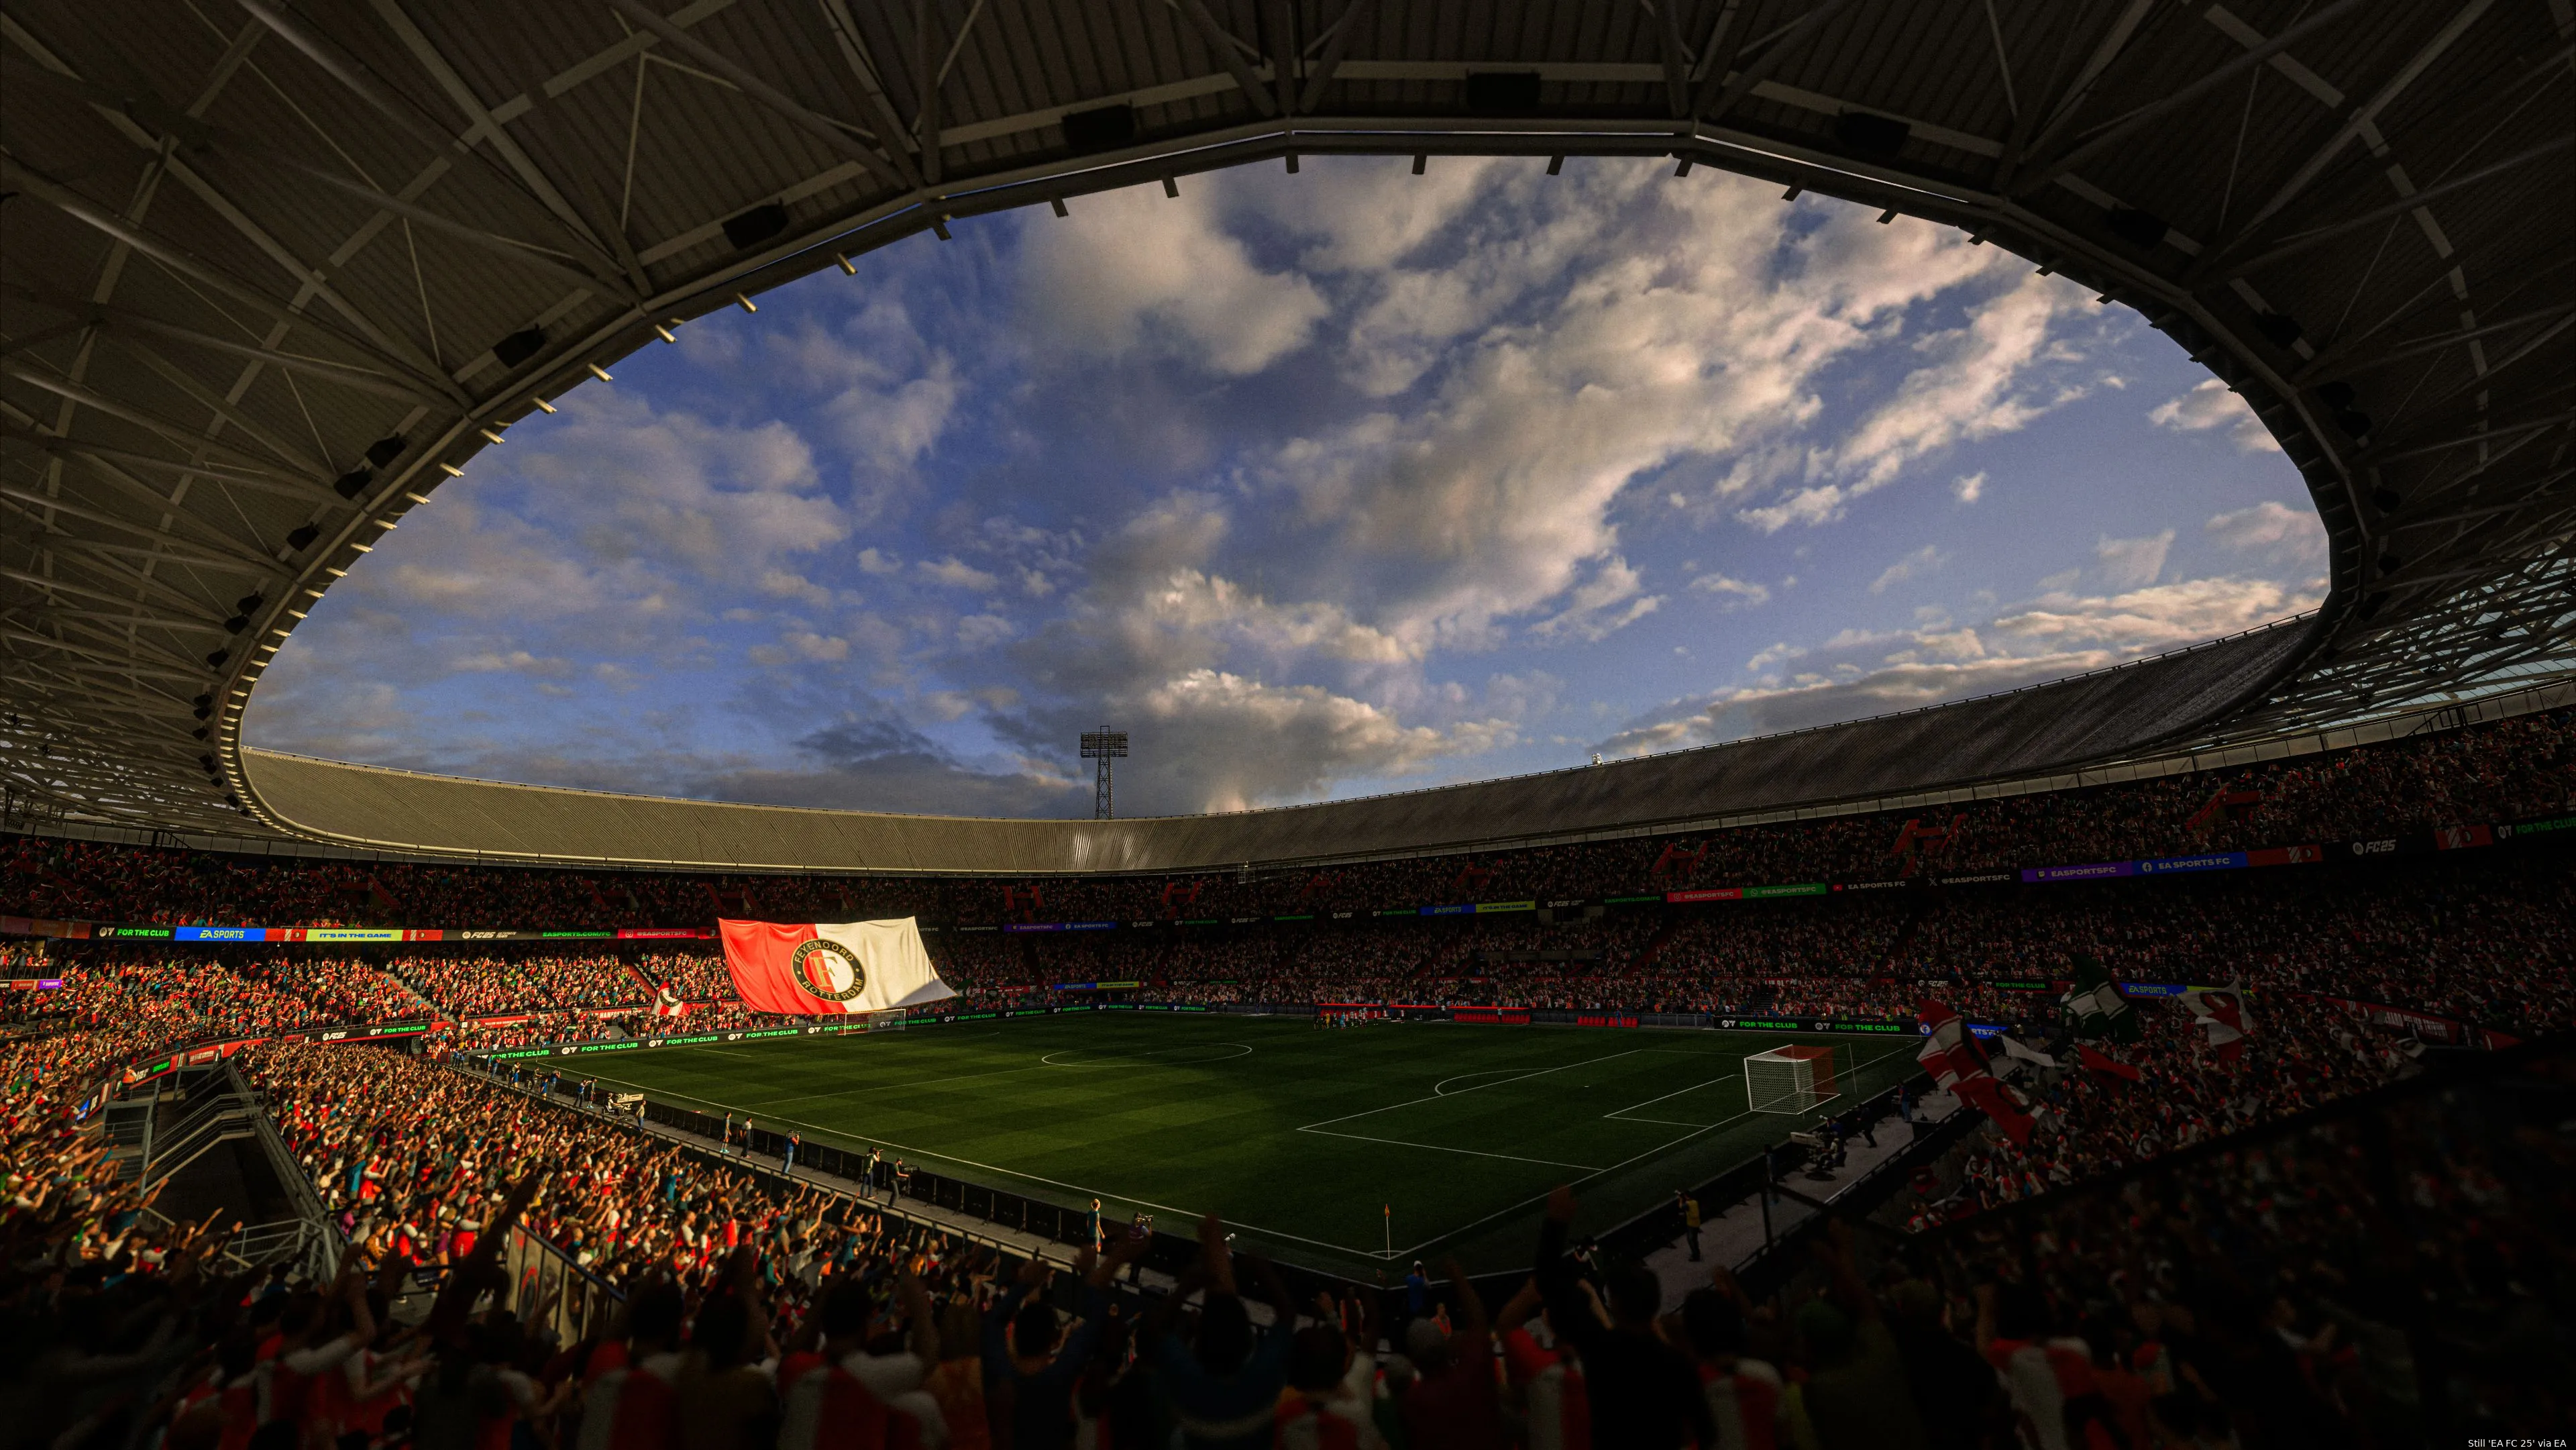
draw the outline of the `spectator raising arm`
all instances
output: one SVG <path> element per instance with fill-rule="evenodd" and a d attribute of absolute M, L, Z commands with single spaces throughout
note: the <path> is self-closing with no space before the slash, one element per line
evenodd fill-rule
<path fill-rule="evenodd" d="M 1570 1186 L 1559 1185 L 1552 1193 L 1540 1232 L 1535 1271 L 1541 1294 L 1556 1332 L 1573 1343 L 1582 1357 L 1591 1408 L 1593 1444 L 1655 1450 L 1715 1442 L 1715 1428 L 1692 1363 L 1656 1333 L 1654 1323 L 1660 1304 L 1660 1284 L 1644 1266 L 1622 1267 L 1610 1276 L 1608 1324 L 1581 1293 L 1564 1249 L 1577 1204 Z"/>

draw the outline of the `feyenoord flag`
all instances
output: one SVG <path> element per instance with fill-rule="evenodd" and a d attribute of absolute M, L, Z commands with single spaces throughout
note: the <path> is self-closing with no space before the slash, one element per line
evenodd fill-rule
<path fill-rule="evenodd" d="M 2244 1039 L 2252 1032 L 2251 1016 L 2240 991 L 2192 987 L 2185 992 L 2183 1000 L 2207 1035 L 2207 1042 L 2219 1060 L 2232 1062 L 2242 1053 Z"/>
<path fill-rule="evenodd" d="M 2115 981 L 2099 962 L 2087 956 L 2074 957 L 2075 974 L 2072 988 L 2062 1000 L 2077 1036 L 2088 1039 L 2107 1036 L 2120 1042 L 2137 1042 L 2141 1035 L 2141 1022 L 2134 1008 L 2119 991 Z"/>
<path fill-rule="evenodd" d="M 1988 1069 L 1986 1059 L 1960 1014 L 1943 1002 L 1926 998 L 1918 1005 L 1921 1018 L 1927 1037 L 1917 1059 L 1941 1089 L 1953 1092 L 1963 1103 L 1986 1114 L 2016 1145 L 2025 1141 L 2036 1123 L 2017 1106 Z"/>
<path fill-rule="evenodd" d="M 754 1011 L 799 1015 L 859 1014 L 925 1004 L 955 996 L 929 960 L 914 919 L 830 924 L 784 924 L 720 920 L 726 960 L 742 1002 Z"/>

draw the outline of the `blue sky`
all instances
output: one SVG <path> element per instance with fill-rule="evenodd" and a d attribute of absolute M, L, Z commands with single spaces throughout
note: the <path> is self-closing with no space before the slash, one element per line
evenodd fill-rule
<path fill-rule="evenodd" d="M 1063 220 L 1043 210 L 959 223 L 951 243 L 921 236 L 686 327 L 512 429 L 410 516 L 311 613 L 253 696 L 252 744 L 481 778 L 791 804 L 1001 815 L 1087 815 L 1091 792 L 1074 737 L 1103 722 L 1131 732 L 1121 814 L 1237 809 L 1524 772 L 1910 708 L 2104 666 L 2297 613 L 2323 594 L 2323 536 L 2297 476 L 2239 403 L 2134 315 L 1951 230 L 1664 163 L 1571 159 L 1554 179 L 1535 161 L 1307 159 L 1300 175 L 1253 169 L 1077 201 Z"/>

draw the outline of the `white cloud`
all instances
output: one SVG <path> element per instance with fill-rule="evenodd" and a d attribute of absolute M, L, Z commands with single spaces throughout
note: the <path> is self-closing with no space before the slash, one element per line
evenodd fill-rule
<path fill-rule="evenodd" d="M 957 624 L 956 637 L 960 647 L 969 650 L 980 650 L 1016 637 L 1017 627 L 1010 621 L 995 614 L 979 613 L 961 618 Z"/>
<path fill-rule="evenodd" d="M 1750 684 L 1677 700 L 1634 721 L 1600 744 L 1604 753 L 1637 754 L 1856 719 L 2041 683 L 2244 630 L 2315 606 L 2323 592 L 2323 580 L 2295 590 L 2270 581 L 2207 577 L 2098 595 L 2053 591 L 1971 626 L 1958 626 L 1934 611 L 1915 628 L 1880 632 L 1845 630 L 1815 647 L 1776 643 L 1747 661 Z"/>
<path fill-rule="evenodd" d="M 2204 531 L 2215 542 L 2230 549 L 2261 554 L 2276 562 L 2309 563 L 2323 559 L 2328 541 L 2322 521 L 2311 511 L 2294 509 L 2275 501 L 2266 500 L 2249 508 L 2217 514 L 2206 521 Z"/>
<path fill-rule="evenodd" d="M 559 522 L 597 557 L 633 556 L 686 565 L 705 578 L 732 580 L 782 554 L 810 553 L 840 542 L 851 531 L 847 513 L 822 489 L 813 450 L 794 428 L 777 420 L 743 427 L 711 423 L 685 411 L 657 411 L 645 401 L 609 388 L 583 388 L 564 397 L 562 413 L 530 452 L 511 457 L 512 471 L 527 485 L 533 514 Z"/>
<path fill-rule="evenodd" d="M 1214 373 L 1236 376 L 1257 372 L 1304 345 L 1330 306 L 1310 281 L 1291 272 L 1263 272 L 1242 242 L 1222 228 L 1210 188 L 1195 187 L 1174 201 L 1150 185 L 1089 197 L 1067 219 L 1033 218 L 1023 230 L 1022 273 L 1032 315 L 1052 341 L 1111 355 L 1149 348 L 1169 350 Z"/>
<path fill-rule="evenodd" d="M 1974 504 L 1980 500 L 1988 479 L 1987 471 L 1981 470 L 1974 473 L 1961 476 L 1954 481 L 1953 494 L 1961 504 Z"/>
<path fill-rule="evenodd" d="M 484 651 L 459 657 L 450 662 L 450 667 L 460 672 L 475 673 L 511 672 L 546 677 L 560 677 L 572 674 L 575 668 L 570 660 L 559 656 L 539 657 L 523 648 L 504 651 Z"/>
<path fill-rule="evenodd" d="M 992 591 L 1000 582 L 998 576 L 964 563 L 952 555 L 937 562 L 919 561 L 915 568 L 926 578 L 944 586 L 980 592 Z"/>
<path fill-rule="evenodd" d="M 1541 612 L 1541 637 L 1579 634 L 1609 616 L 1571 601 L 1576 590 L 1611 586 L 1621 543 L 1612 508 L 1635 480 L 1681 467 L 1714 482 L 1660 485 L 1703 512 L 1757 488 L 1802 457 L 1785 443 L 1822 409 L 1812 380 L 1843 355 L 1883 341 L 1913 304 L 2021 265 L 1931 224 L 1878 227 L 1858 208 L 1828 208 L 1816 227 L 1783 241 L 1775 192 L 1734 178 L 1669 188 L 1652 168 L 1604 165 L 1550 179 L 1518 163 L 1483 173 L 1496 203 L 1526 210 L 1526 224 L 1486 237 L 1472 208 L 1438 247 L 1416 246 L 1438 265 L 1396 264 L 1381 278 L 1345 342 L 1352 377 L 1415 376 L 1422 358 L 1445 360 L 1414 390 L 1421 400 L 1312 434 L 1280 452 L 1275 470 L 1315 524 L 1334 535 L 1333 572 L 1355 612 L 1396 636 L 1449 648 L 1492 647 L 1508 635 L 1500 621 Z M 1992 431 L 2038 406 L 2013 402 L 2012 369 L 2039 348 L 2059 293 L 2018 283 L 1975 308 L 1970 326 L 1941 338 L 1927 376 L 1982 378 L 1984 419 L 1945 423 L 1953 434 Z M 1775 503 L 1780 522 L 1831 517 L 1847 488 L 1830 483 Z M 1882 419 L 1870 446 L 1889 458 L 1936 445 Z M 1916 396 L 1917 411 L 1957 415 L 1960 398 Z"/>
<path fill-rule="evenodd" d="M 1614 555 L 1598 567 L 1592 577 L 1572 591 L 1565 610 L 1530 627 L 1532 635 L 1545 639 L 1579 639 L 1593 643 L 1655 611 L 1663 601 L 1661 596 L 1640 596 L 1642 577 L 1621 557 Z"/>
<path fill-rule="evenodd" d="M 2084 395 L 2080 388 L 2058 388 L 2045 395 L 2031 391 L 2028 370 L 2048 349 L 2054 319 L 2089 300 L 2067 279 L 2032 275 L 1972 308 L 1965 326 L 1929 335 L 1914 345 L 1927 362 L 1908 374 L 1891 399 L 1877 407 L 1835 448 L 1817 453 L 1809 469 L 1838 481 L 1807 489 L 1809 496 L 1783 516 L 1749 511 L 1747 519 L 1772 530 L 1788 522 L 1825 522 L 1838 515 L 1843 503 L 1891 483 L 1909 463 L 1960 443 L 2018 430 L 2043 413 Z"/>
<path fill-rule="evenodd" d="M 1771 592 L 1768 587 L 1756 582 L 1739 580 L 1717 572 L 1693 578 L 1688 587 L 1693 591 L 1715 595 L 1721 602 L 1721 609 L 1750 608 L 1768 602 Z"/>
<path fill-rule="evenodd" d="M 901 560 L 874 547 L 861 549 L 856 559 L 863 573 L 870 575 L 882 576 L 900 573 L 903 566 Z"/>
<path fill-rule="evenodd" d="M 2134 588 L 2152 584 L 2162 572 L 2168 551 L 2175 537 L 2175 530 L 2167 529 L 2154 535 L 2119 539 L 2103 536 L 2098 539 L 2095 549 L 2098 571 L 2115 588 Z"/>
<path fill-rule="evenodd" d="M 1315 798 L 1335 783 L 1356 776 L 1401 776 L 1421 769 L 1442 757 L 1488 751 L 1515 738 L 1508 720 L 1465 722 L 1446 730 L 1407 725 L 1375 706 L 1310 685 L 1272 686 L 1222 671 L 1199 669 L 1180 674 L 1136 700 L 1138 739 L 1178 766 L 1168 771 L 1197 811 L 1236 811 L 1267 803 Z M 1264 749 L 1240 748 L 1244 741 L 1263 741 Z"/>
<path fill-rule="evenodd" d="M 2246 403 L 2220 380 L 2212 377 L 2195 385 L 2190 391 L 2162 403 L 2146 415 L 2155 426 L 2181 431 L 2194 432 L 2225 428 L 2231 441 L 2243 452 L 2280 452 L 2279 445 Z"/>
<path fill-rule="evenodd" d="M 1868 587 L 1869 594 L 1881 594 L 1891 587 L 1937 570 L 1948 558 L 1934 545 L 1927 545 L 1901 558 L 1886 568 Z"/>
<path fill-rule="evenodd" d="M 754 646 L 747 654 L 756 663 L 772 667 L 796 663 L 836 663 L 846 660 L 850 653 L 850 643 L 846 638 L 821 634 L 808 630 L 793 630 L 782 634 L 774 645 Z"/>
<path fill-rule="evenodd" d="M 831 591 L 813 582 L 797 571 L 783 568 L 771 568 L 760 572 L 756 586 L 759 592 L 775 597 L 790 598 L 818 607 L 829 604 L 833 597 Z"/>

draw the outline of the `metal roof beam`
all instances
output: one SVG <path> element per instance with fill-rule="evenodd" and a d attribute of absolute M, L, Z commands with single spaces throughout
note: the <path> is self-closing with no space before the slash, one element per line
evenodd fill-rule
<path fill-rule="evenodd" d="M 2232 261 L 2221 251 L 2206 252 L 2193 269 L 2193 275 L 2214 275 L 2222 271 L 2231 276 L 2245 276 L 2358 229 L 2408 214 L 2436 198 L 2482 183 L 2522 165 L 2576 145 L 2576 134 L 2558 136 L 2510 157 L 2425 188 L 2387 204 L 2301 234 L 2243 262 Z"/>
<path fill-rule="evenodd" d="M 1725 66 L 1712 62 L 1692 103 L 1689 119 L 1712 124 L 1723 118 L 1798 49 L 1800 43 L 1848 5 L 1852 0 L 1819 0 L 1809 10 L 1768 37 L 1756 39 L 1735 57 L 1743 68 L 1728 76 Z"/>
<path fill-rule="evenodd" d="M 1373 0 L 1350 0 L 1327 36 L 1323 52 L 1308 68 L 1305 84 L 1298 96 L 1297 111 L 1302 114 L 1313 113 L 1318 107 L 1326 89 L 1333 81 L 1359 22 Z"/>
<path fill-rule="evenodd" d="M 2364 371 L 2407 358 L 2443 351 L 2475 339 L 2576 313 L 2576 303 L 2564 303 L 2431 336 L 2401 341 L 2366 357 L 2356 358 L 2357 345 L 2327 348 L 2293 375 L 2293 381 L 2300 383 L 2337 371 L 2349 373 Z"/>
<path fill-rule="evenodd" d="M 2158 100 L 2139 107 L 2104 124 L 2053 159 L 2017 179 L 2009 190 L 2014 197 L 2026 197 L 2139 129 L 2271 59 L 2294 44 L 2345 18 L 2370 0 L 2336 0 L 2267 41 L 2250 48 L 2209 73 Z"/>
<path fill-rule="evenodd" d="M 107 461 L 130 467 L 170 473 L 232 487 L 334 507 L 349 506 L 337 494 L 310 481 L 273 471 L 251 471 L 236 465 L 160 458 L 134 451 L 62 438 L 24 425 L 0 426 L 0 441 L 14 442 L 59 458 Z"/>
<path fill-rule="evenodd" d="M 291 307 L 201 261 L 5 157 L 0 157 L 0 180 L 123 243 L 178 275 L 201 285 L 288 327 L 308 327 L 328 333 L 333 330 L 316 318 Z M 337 339 L 433 387 L 459 405 L 469 402 L 456 386 L 425 359 L 404 359 L 405 349 L 380 336 L 365 344 L 349 338 Z M 308 268 L 293 263 L 299 277 L 347 314 L 356 312 Z"/>
<path fill-rule="evenodd" d="M 43 591 L 68 593 L 119 605 L 130 605 L 135 602 L 131 594 L 120 594 L 48 576 L 0 565 L 0 578 Z M 182 601 L 178 607 L 184 612 L 166 612 L 148 617 L 174 628 L 219 629 L 218 614 L 199 605 Z"/>
<path fill-rule="evenodd" d="M 1240 89 L 1254 109 L 1264 118 L 1277 116 L 1278 107 L 1244 57 L 1238 42 L 1216 19 L 1203 0 L 1177 0 L 1177 5 L 1218 61 L 1235 79 Z M 611 0 L 611 3 L 632 3 L 632 0 Z"/>
<path fill-rule="evenodd" d="M 2338 125 L 2330 137 L 2230 237 L 2222 240 L 2213 250 L 2224 251 L 2238 247 L 2285 207 L 2330 166 L 2351 142 L 2366 135 L 2376 137 L 2376 118 L 2491 8 L 2494 0 L 2465 0 L 2444 25 L 2385 81 L 2371 99 Z"/>
<path fill-rule="evenodd" d="M 752 99 L 847 158 L 858 162 L 884 183 L 898 190 L 909 189 L 904 177 L 873 148 L 831 120 L 816 113 L 638 0 L 605 0 L 613 9 L 672 47 L 697 60 Z"/>

